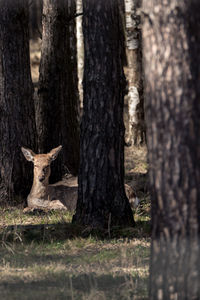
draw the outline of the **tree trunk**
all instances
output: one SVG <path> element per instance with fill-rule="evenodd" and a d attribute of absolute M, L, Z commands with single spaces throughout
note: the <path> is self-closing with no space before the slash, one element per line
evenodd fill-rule
<path fill-rule="evenodd" d="M 125 84 L 125 80 L 122 63 L 122 48 L 120 43 L 122 31 L 119 10 L 118 2 L 114 0 L 83 0 L 83 27 L 85 56 L 85 63 L 83 87 L 84 91 L 83 112 L 81 131 L 81 145 L 78 198 L 77 209 L 73 221 L 83 225 L 88 225 L 96 227 L 104 227 L 110 225 L 133 225 L 134 223 L 132 212 L 124 189 L 124 141 L 123 104 Z"/>
<path fill-rule="evenodd" d="M 80 106 L 81 111 L 83 107 L 83 89 L 82 82 L 83 78 L 84 60 L 84 48 L 83 41 L 82 22 L 82 17 L 81 15 L 76 18 L 77 40 L 77 57 L 78 75 L 78 86 L 79 92 Z M 82 4 L 82 0 L 77 0 L 77 14 L 81 14 L 83 10 Z"/>
<path fill-rule="evenodd" d="M 152 236 L 150 278 L 150 300 L 165 300 L 172 299 L 185 300 L 200 299 L 200 265 L 199 261 L 200 253 L 200 167 L 200 89 L 199 81 L 200 75 L 200 2 L 196 0 L 187 0 L 178 2 L 174 0 L 167 1 L 165 6 L 161 0 L 145 0 L 144 9 L 145 14 L 143 32 L 146 84 L 146 113 L 148 128 L 148 145 L 150 169 L 150 179 L 152 203 Z"/>
<path fill-rule="evenodd" d="M 126 71 L 127 75 L 128 83 L 128 106 L 129 124 L 127 138 L 127 143 L 133 144 L 137 146 L 146 143 L 146 133 L 144 117 L 144 109 L 143 105 L 144 101 L 143 96 L 142 56 L 141 28 L 140 23 L 140 15 L 137 10 L 141 5 L 141 0 L 125 0 L 126 20 L 126 27 L 127 65 Z"/>
<path fill-rule="evenodd" d="M 42 29 L 42 9 L 43 1 L 41 0 L 28 0 L 29 6 L 29 24 L 30 38 L 34 39 L 41 38 L 42 38 L 42 33 L 41 35 Z"/>
<path fill-rule="evenodd" d="M 0 148 L 0 203 L 4 205 L 17 203 L 28 194 L 31 186 L 32 178 L 32 167 L 25 161 L 21 151 L 21 145 L 36 150 L 36 134 L 33 95 L 33 87 L 31 79 L 30 66 L 29 43 L 28 20 L 28 3 L 24 0 L 1 0 L 0 3 L 0 139 L 1 143 Z"/>
<path fill-rule="evenodd" d="M 61 178 L 64 173 L 69 172 L 76 176 L 78 171 L 79 159 L 79 142 L 78 107 L 78 92 L 76 56 L 75 21 L 73 17 L 76 13 L 76 4 L 75 0 L 68 1 L 62 0 L 57 1 L 49 0 L 45 0 L 43 4 L 43 31 L 42 54 L 40 68 L 39 87 L 38 91 L 39 99 L 36 110 L 36 121 L 39 139 L 39 153 L 45 153 L 59 145 L 62 144 L 63 150 L 55 165 L 52 165 L 52 174 L 51 181 L 56 181 Z"/>

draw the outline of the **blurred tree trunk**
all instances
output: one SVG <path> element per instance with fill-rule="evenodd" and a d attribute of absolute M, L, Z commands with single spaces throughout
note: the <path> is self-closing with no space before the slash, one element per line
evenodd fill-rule
<path fill-rule="evenodd" d="M 127 75 L 128 83 L 128 104 L 129 124 L 127 138 L 127 143 L 136 145 L 137 146 L 146 143 L 146 133 L 144 117 L 144 101 L 143 92 L 142 59 L 141 24 L 141 19 L 140 15 L 137 10 L 137 9 L 141 7 L 141 0 L 125 0 L 126 22 L 126 27 L 127 65 L 126 71 Z"/>
<path fill-rule="evenodd" d="M 76 4 L 75 0 L 66 1 L 62 0 L 58 1 L 44 0 L 43 7 L 43 29 L 42 52 L 40 68 L 39 87 L 38 92 L 39 100 L 36 106 L 36 120 L 38 135 L 38 145 L 40 153 L 45 153 L 59 145 L 62 144 L 63 148 L 62 153 L 58 158 L 52 168 L 52 174 L 51 181 L 56 181 L 60 179 L 64 173 L 69 172 L 76 175 L 78 171 L 79 159 L 79 140 L 78 107 L 78 85 L 77 72 L 76 49 L 75 20 L 73 17 L 76 13 Z"/>
<path fill-rule="evenodd" d="M 73 219 L 73 222 L 94 227 L 105 227 L 109 224 L 127 226 L 134 224 L 133 216 L 124 188 L 124 139 L 123 106 L 125 83 L 122 60 L 122 48 L 118 40 L 121 40 L 122 28 L 118 25 L 122 23 L 120 18 L 118 1 L 112 0 L 83 0 L 83 27 L 85 56 L 85 63 L 83 87 L 84 91 L 82 124 L 81 127 L 81 145 L 78 198 L 76 213 Z"/>
<path fill-rule="evenodd" d="M 28 3 L 24 0 L 1 0 L 0 3 L 0 142 L 0 204 L 13 204 L 26 196 L 30 190 L 32 179 L 32 168 L 25 160 L 21 152 L 21 145 L 36 150 L 36 133 L 34 113 L 33 88 L 30 71 L 29 39 L 28 24 Z"/>
<path fill-rule="evenodd" d="M 143 37 L 145 62 L 144 66 L 146 78 L 146 109 L 150 171 L 150 181 L 152 196 L 152 238 L 150 276 L 150 299 L 155 300 L 169 299 L 192 300 L 200 299 L 200 176 L 200 87 L 199 83 L 200 75 L 200 2 L 196 0 L 187 0 L 178 2 L 174 0 L 167 1 L 165 6 L 161 0 L 146 1 L 144 3 L 144 16 Z"/>

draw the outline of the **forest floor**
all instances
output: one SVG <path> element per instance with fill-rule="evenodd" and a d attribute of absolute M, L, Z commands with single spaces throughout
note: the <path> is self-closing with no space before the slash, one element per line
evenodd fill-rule
<path fill-rule="evenodd" d="M 125 181 L 133 187 L 141 201 L 138 207 L 134 212 L 136 227 L 122 229 L 115 227 L 111 231 L 107 230 L 101 232 L 79 227 L 71 224 L 72 214 L 64 211 L 34 212 L 24 213 L 21 207 L 0 209 L 0 299 L 13 300 L 27 300 L 59 299 L 71 300 L 86 299 L 105 300 L 148 299 L 148 287 L 150 244 L 150 203 L 147 185 L 147 170 L 146 147 L 125 147 Z M 40 40 L 31 43 L 31 67 L 33 83 L 38 83 L 38 69 L 40 58 Z"/>
<path fill-rule="evenodd" d="M 55 211 L 47 212 L 34 212 L 24 213 L 23 209 L 17 208 L 0 209 L 0 298 L 8 300 L 21 299 L 25 300 L 59 299 L 75 300 L 82 299 L 93 299 L 97 300 L 110 299 L 147 299 L 148 291 L 149 260 L 150 250 L 150 204 L 146 180 L 147 165 L 146 160 L 146 151 L 144 147 L 139 148 L 129 147 L 126 151 L 125 167 L 126 171 L 125 180 L 135 188 L 138 196 L 141 200 L 140 204 L 134 213 L 136 224 L 135 228 L 112 228 L 111 233 L 107 230 L 100 232 L 76 226 L 71 223 L 72 213 Z"/>

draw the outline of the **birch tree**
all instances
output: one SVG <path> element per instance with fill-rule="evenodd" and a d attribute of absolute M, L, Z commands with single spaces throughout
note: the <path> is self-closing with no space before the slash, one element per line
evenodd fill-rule
<path fill-rule="evenodd" d="M 80 103 L 80 107 L 82 110 L 83 106 L 83 89 L 82 82 L 83 78 L 84 60 L 84 46 L 83 41 L 82 22 L 82 14 L 81 16 L 83 9 L 82 4 L 82 0 L 77 0 L 77 15 L 79 15 L 76 19 L 76 25 L 77 43 L 77 58 L 78 76 L 78 84 Z"/>
<path fill-rule="evenodd" d="M 143 95 L 142 61 L 142 57 L 141 28 L 141 19 L 140 14 L 138 10 L 141 6 L 141 0 L 125 0 L 126 30 L 126 42 L 127 66 L 126 71 L 128 83 L 128 106 L 129 126 L 127 129 L 128 133 L 127 138 L 127 143 L 137 145 L 142 144 L 146 141 L 145 136 L 146 132 L 144 118 Z"/>

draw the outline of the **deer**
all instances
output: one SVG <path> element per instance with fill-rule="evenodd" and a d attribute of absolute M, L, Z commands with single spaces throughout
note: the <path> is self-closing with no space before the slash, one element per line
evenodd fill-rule
<path fill-rule="evenodd" d="M 77 177 L 72 176 L 66 181 L 61 181 L 57 183 L 53 184 L 49 184 L 49 179 L 51 172 L 51 164 L 57 157 L 63 146 L 59 146 L 56 148 L 52 149 L 49 153 L 45 154 L 36 154 L 30 149 L 23 147 L 21 147 L 22 152 L 27 160 L 33 163 L 34 167 L 34 175 L 32 187 L 27 199 L 28 208 L 33 209 L 37 208 L 46 209 L 67 209 L 71 211 L 75 210 L 78 196 L 78 190 Z M 130 203 L 132 209 L 135 209 L 139 203 L 139 200 L 136 195 L 133 189 L 129 185 L 125 184 L 125 191 Z"/>
<path fill-rule="evenodd" d="M 52 149 L 49 153 L 45 154 L 36 154 L 30 149 L 23 147 L 21 147 L 22 152 L 27 160 L 33 163 L 34 167 L 34 175 L 32 187 L 27 199 L 28 208 L 56 209 L 62 209 L 75 210 L 77 197 L 77 179 L 72 177 L 70 181 L 66 182 L 59 182 L 55 184 L 49 184 L 49 179 L 51 172 L 51 164 L 57 157 L 63 146 L 59 146 L 56 148 Z"/>

